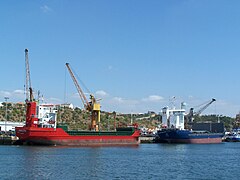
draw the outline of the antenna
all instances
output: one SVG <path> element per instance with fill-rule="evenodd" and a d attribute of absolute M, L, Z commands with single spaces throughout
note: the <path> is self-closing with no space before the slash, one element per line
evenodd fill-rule
<path fill-rule="evenodd" d="M 176 98 L 177 97 L 173 96 L 169 99 L 170 106 L 172 106 L 172 108 L 175 108 L 175 104 Z"/>
<path fill-rule="evenodd" d="M 40 90 L 38 90 L 38 101 L 40 101 Z"/>

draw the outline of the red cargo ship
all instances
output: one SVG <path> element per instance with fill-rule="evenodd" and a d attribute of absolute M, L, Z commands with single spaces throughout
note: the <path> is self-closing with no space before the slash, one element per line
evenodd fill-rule
<path fill-rule="evenodd" d="M 34 144 L 41 145 L 55 145 L 78 146 L 134 146 L 139 144 L 139 139 L 140 131 L 133 127 L 117 128 L 116 131 L 66 131 L 63 129 L 67 127 L 57 127 L 55 110 L 50 107 L 47 108 L 42 105 L 37 106 L 37 102 L 27 102 L 26 125 L 23 127 L 16 127 L 16 134 L 20 141 L 25 144 L 30 144 L 30 145 Z M 46 114 L 42 117 L 38 117 L 37 111 L 41 113 L 41 109 L 48 109 Z"/>
<path fill-rule="evenodd" d="M 85 109 L 91 113 L 91 126 L 89 131 L 68 131 L 67 126 L 57 126 L 57 111 L 51 106 L 37 105 L 37 101 L 34 101 L 33 94 L 31 86 L 29 69 L 28 55 L 28 51 L 29 50 L 25 49 L 26 79 L 26 103 L 27 107 L 26 112 L 26 123 L 24 127 L 15 127 L 16 135 L 19 139 L 19 142 L 26 144 L 51 145 L 81 146 L 134 146 L 139 144 L 140 131 L 135 127 L 116 128 L 116 131 L 99 131 L 98 129 L 97 120 L 100 124 L 100 105 L 92 94 L 90 96 L 90 101 L 89 103 L 80 87 L 68 63 L 66 65 L 77 89 L 79 93 L 80 97 L 84 104 Z M 30 86 L 28 89 L 28 83 Z M 28 96 L 29 92 L 31 94 Z"/>

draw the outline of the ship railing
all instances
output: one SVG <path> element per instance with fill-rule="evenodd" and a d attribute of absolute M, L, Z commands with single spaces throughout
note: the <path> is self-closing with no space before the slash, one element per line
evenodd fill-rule
<path fill-rule="evenodd" d="M 65 131 L 70 135 L 81 135 L 94 136 L 98 135 L 100 136 L 104 135 L 109 136 L 113 135 L 114 136 L 128 136 L 134 134 L 131 132 L 126 132 L 122 131 L 124 132 L 110 131 L 75 131 L 71 130 L 73 131 Z"/>

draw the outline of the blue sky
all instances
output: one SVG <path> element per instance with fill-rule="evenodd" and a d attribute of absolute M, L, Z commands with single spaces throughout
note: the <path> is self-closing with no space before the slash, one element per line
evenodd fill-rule
<path fill-rule="evenodd" d="M 65 67 L 65 63 L 69 62 L 71 66 L 90 91 L 101 99 L 102 110 L 127 113 L 132 112 L 146 112 L 150 110 L 159 112 L 163 106 L 169 105 L 169 99 L 174 96 L 176 107 L 183 101 L 188 104 L 188 108 L 197 106 L 213 98 L 218 100 L 202 114 L 220 114 L 234 117 L 240 111 L 240 86 L 239 81 L 240 53 L 239 49 L 240 41 L 240 2 L 236 0 L 229 1 L 217 0 L 208 1 L 188 0 L 123 0 L 119 1 L 109 0 L 92 0 L 88 1 L 76 0 L 69 1 L 65 0 L 17 1 L 0 1 L 0 54 L 1 66 L 0 101 L 4 101 L 5 96 L 10 97 L 9 101 L 13 102 L 24 101 L 25 66 L 24 49 L 28 47 L 32 85 L 35 91 L 40 90 L 46 102 L 51 103 L 64 103 L 64 98 L 76 106 L 82 106 L 75 87 Z"/>

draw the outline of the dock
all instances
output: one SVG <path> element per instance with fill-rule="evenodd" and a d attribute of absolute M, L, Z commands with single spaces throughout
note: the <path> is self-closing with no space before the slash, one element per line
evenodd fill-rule
<path fill-rule="evenodd" d="M 19 139 L 15 136 L 1 135 L 0 138 L 0 145 L 15 145 L 18 140 Z"/>
<path fill-rule="evenodd" d="M 140 136 L 139 139 L 140 139 L 140 143 L 154 143 L 155 136 Z"/>

